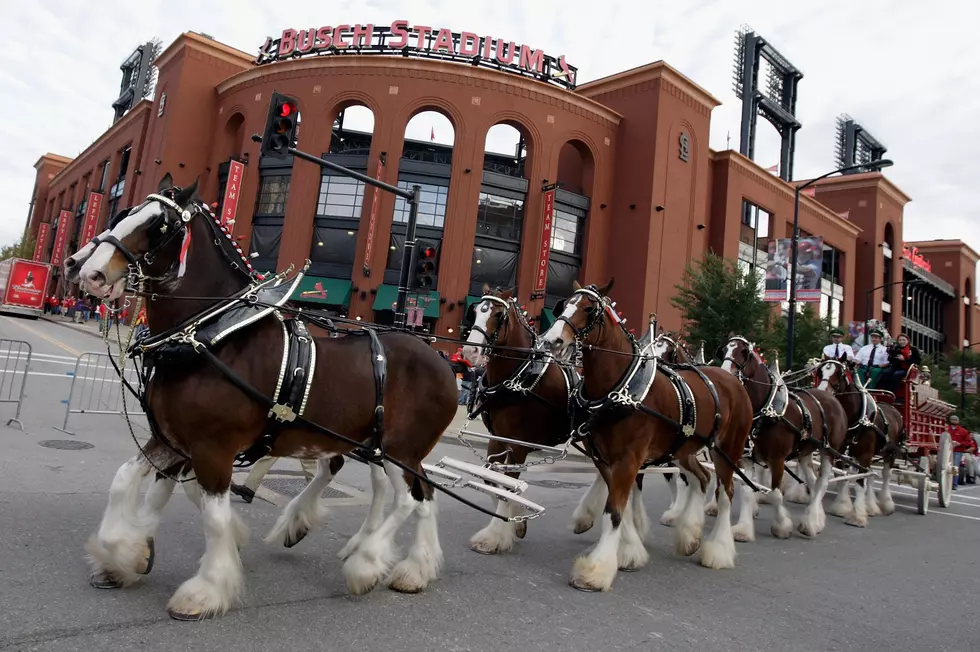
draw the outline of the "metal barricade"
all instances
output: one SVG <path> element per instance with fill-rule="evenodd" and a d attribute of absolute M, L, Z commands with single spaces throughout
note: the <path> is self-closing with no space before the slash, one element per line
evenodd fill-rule
<path fill-rule="evenodd" d="M 32 348 L 30 343 L 22 340 L 0 339 L 0 385 L 0 403 L 16 403 L 16 409 L 15 416 L 8 420 L 6 426 L 16 422 L 22 432 L 24 427 L 20 419 L 21 409 L 25 394 L 26 380 L 31 364 Z"/>
<path fill-rule="evenodd" d="M 130 416 L 145 415 L 137 399 L 123 386 L 107 353 L 87 352 L 79 356 L 75 364 L 68 398 L 61 401 L 66 406 L 63 427 L 56 429 L 71 435 L 75 435 L 68 427 L 69 417 L 74 414 L 123 415 L 123 392 L 127 392 L 125 403 L 126 411 Z M 125 371 L 126 378 L 132 385 L 136 385 L 137 377 L 136 370 L 130 366 Z"/>

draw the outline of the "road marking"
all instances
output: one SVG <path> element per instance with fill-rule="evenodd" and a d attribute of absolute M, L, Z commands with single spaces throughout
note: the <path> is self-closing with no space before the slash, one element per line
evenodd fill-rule
<path fill-rule="evenodd" d="M 81 355 L 81 353 L 73 348 L 68 346 L 53 338 L 48 336 L 33 328 L 21 323 L 17 320 L 6 318 L 4 322 L 15 324 L 41 338 L 76 356 Z"/>

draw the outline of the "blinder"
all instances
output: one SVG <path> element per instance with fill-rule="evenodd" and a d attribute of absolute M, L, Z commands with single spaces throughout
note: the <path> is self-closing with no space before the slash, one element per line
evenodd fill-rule
<path fill-rule="evenodd" d="M 556 316 L 556 322 L 563 322 L 571 329 L 575 337 L 576 341 L 582 341 L 597 325 L 601 324 L 603 312 L 607 306 L 606 300 L 600 295 L 597 286 L 593 285 L 573 291 L 573 295 L 582 295 L 587 297 L 596 305 L 590 307 L 585 311 L 589 316 L 585 326 L 580 329 L 573 324 L 563 313 Z"/>
<path fill-rule="evenodd" d="M 485 295 L 476 303 L 471 306 L 474 313 L 473 324 L 468 331 L 475 331 L 483 335 L 485 339 L 485 351 L 492 347 L 500 336 L 503 327 L 507 322 L 509 311 L 509 304 L 504 300 L 492 295 Z M 496 327 L 492 333 L 488 333 L 484 328 L 476 324 L 475 314 L 477 309 L 484 313 L 488 312 L 492 309 L 490 304 L 496 304 L 502 306 L 504 311 Z"/>

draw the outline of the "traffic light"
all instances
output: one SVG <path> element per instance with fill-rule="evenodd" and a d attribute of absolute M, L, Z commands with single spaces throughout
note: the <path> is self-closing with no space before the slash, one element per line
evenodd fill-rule
<path fill-rule="evenodd" d="M 266 126 L 261 145 L 261 155 L 285 159 L 288 155 L 288 148 L 295 143 L 298 123 L 299 109 L 298 100 L 273 91 Z"/>
<path fill-rule="evenodd" d="M 432 245 L 422 241 L 418 241 L 417 246 L 416 280 L 415 284 L 417 289 L 432 289 L 435 285 L 437 249 Z"/>

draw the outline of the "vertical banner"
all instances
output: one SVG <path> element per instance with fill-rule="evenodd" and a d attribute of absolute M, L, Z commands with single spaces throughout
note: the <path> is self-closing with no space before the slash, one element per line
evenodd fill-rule
<path fill-rule="evenodd" d="M 227 225 L 230 221 L 232 224 L 232 232 L 234 232 L 234 221 L 236 216 L 244 170 L 244 166 L 241 162 L 234 160 L 230 160 L 228 178 L 222 203 L 222 213 L 220 219 L 222 225 Z"/>
<path fill-rule="evenodd" d="M 372 204 L 370 213 L 363 266 L 365 275 L 368 275 L 370 270 L 370 261 L 373 248 L 373 243 L 376 226 L 378 206 L 380 199 L 380 188 L 374 186 L 373 191 Z M 383 159 L 379 158 L 375 179 L 377 181 L 381 181 L 385 165 Z"/>
<path fill-rule="evenodd" d="M 544 196 L 544 212 L 541 233 L 541 243 L 537 265 L 534 292 L 544 292 L 546 288 L 550 250 L 551 236 L 553 224 L 555 190 L 547 190 Z"/>
<path fill-rule="evenodd" d="M 797 302 L 819 302 L 821 295 L 821 280 L 823 261 L 823 237 L 798 238 L 796 281 L 796 292 Z M 764 300 L 768 302 L 783 302 L 789 300 L 789 284 L 792 265 L 791 254 L 792 238 L 769 240 L 766 271 Z"/>
<path fill-rule="evenodd" d="M 92 191 L 89 196 L 81 235 L 79 239 L 79 245 L 83 246 L 95 237 L 101 210 L 103 194 L 96 191 Z"/>
<path fill-rule="evenodd" d="M 63 260 L 65 247 L 68 241 L 68 232 L 71 227 L 71 212 L 68 210 L 61 210 L 59 214 L 58 225 L 56 232 L 54 246 L 51 258 L 51 264 L 56 267 L 61 265 Z"/>
<path fill-rule="evenodd" d="M 50 223 L 41 223 L 39 226 L 33 258 L 34 262 L 44 262 L 43 260 L 46 250 L 50 233 Z"/>

